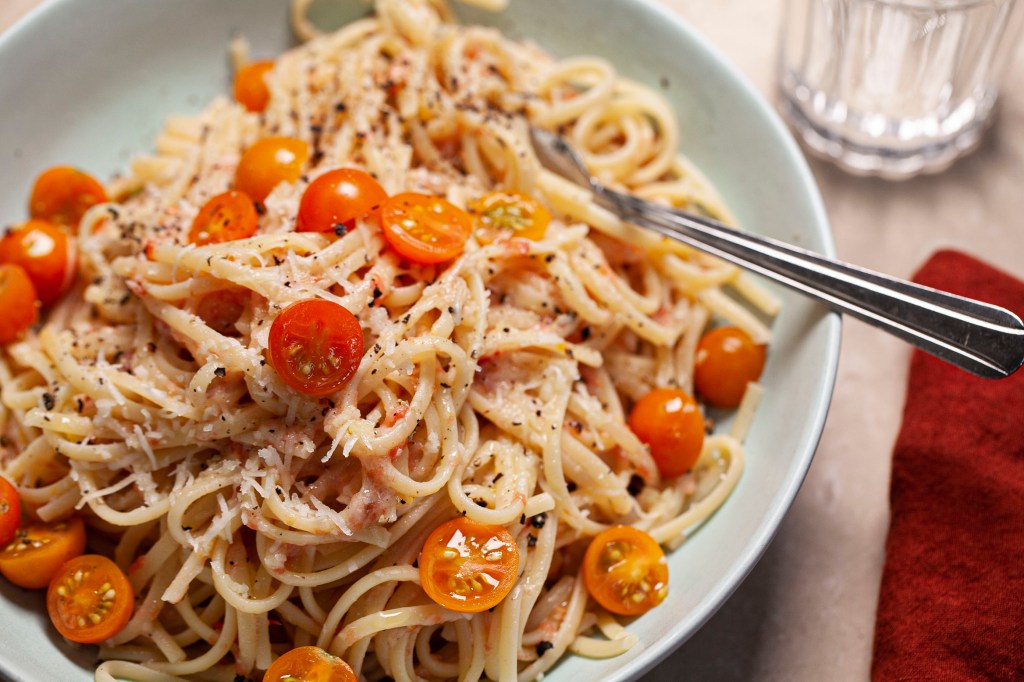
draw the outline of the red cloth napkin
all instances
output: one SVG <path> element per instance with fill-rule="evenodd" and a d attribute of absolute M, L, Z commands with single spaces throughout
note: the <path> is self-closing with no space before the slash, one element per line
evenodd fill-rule
<path fill-rule="evenodd" d="M 873 681 L 1024 680 L 1024 369 L 1004 380 L 979 379 L 917 350 L 911 361 L 903 424 L 894 448 L 890 497 L 891 517 L 876 622 L 872 676 Z M 1024 317 L 1024 283 L 956 251 L 943 251 L 934 255 L 914 277 L 918 283 L 1003 306 Z"/>

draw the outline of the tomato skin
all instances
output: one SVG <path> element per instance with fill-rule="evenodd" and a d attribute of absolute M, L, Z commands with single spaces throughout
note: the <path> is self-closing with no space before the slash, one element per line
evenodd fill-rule
<path fill-rule="evenodd" d="M 83 214 L 92 206 L 109 200 L 103 185 L 89 174 L 69 166 L 56 166 L 46 170 L 37 177 L 31 192 L 29 203 L 29 217 L 76 228 Z"/>
<path fill-rule="evenodd" d="M 5 478 L 0 475 L 0 546 L 5 546 L 14 538 L 21 519 L 21 503 L 20 496 L 15 486 Z"/>
<path fill-rule="evenodd" d="M 749 382 L 757 381 L 761 376 L 766 360 L 766 346 L 755 343 L 745 331 L 736 327 L 718 327 L 704 334 L 697 346 L 694 375 L 695 389 L 707 402 L 718 407 L 733 408 L 739 405 Z"/>
<path fill-rule="evenodd" d="M 629 427 L 640 439 L 650 447 L 651 454 L 662 476 L 670 478 L 678 476 L 692 469 L 700 455 L 705 435 L 703 417 L 695 400 L 683 390 L 672 388 L 657 388 L 644 395 L 634 406 L 629 417 Z"/>
<path fill-rule="evenodd" d="M 213 197 L 205 203 L 194 219 L 189 236 L 189 242 L 201 246 L 247 238 L 255 234 L 258 227 L 258 214 L 251 198 L 243 192 L 230 190 Z"/>
<path fill-rule="evenodd" d="M 551 213 L 533 197 L 517 192 L 503 192 L 499 191 L 487 194 L 469 204 L 469 212 L 475 216 L 476 227 L 474 233 L 478 241 L 485 244 L 493 243 L 503 237 L 518 237 L 535 241 L 543 239 L 551 219 Z"/>
<path fill-rule="evenodd" d="M 357 682 L 357 677 L 349 665 L 343 660 L 330 654 L 316 646 L 303 646 L 291 650 L 283 654 L 274 661 L 264 675 L 263 682 Z"/>
<path fill-rule="evenodd" d="M 447 262 L 460 255 L 473 228 L 473 216 L 440 197 L 415 193 L 402 193 L 389 198 L 381 208 L 381 227 L 390 246 L 404 258 L 414 263 L 431 265 Z"/>
<path fill-rule="evenodd" d="M 21 587 L 32 589 L 46 588 L 63 563 L 83 553 L 85 545 L 85 527 L 81 518 L 73 517 L 66 521 L 31 525 L 18 529 L 13 540 L 0 552 L 0 572 L 11 582 Z"/>
<path fill-rule="evenodd" d="M 599 533 L 591 542 L 583 558 L 583 578 L 589 593 L 605 609 L 618 615 L 633 616 L 642 614 L 661 603 L 668 594 L 668 568 L 664 553 L 656 541 L 644 531 L 628 526 L 616 526 Z"/>
<path fill-rule="evenodd" d="M 0 264 L 0 310 L 5 311 L 0 317 L 0 346 L 14 341 L 38 320 L 38 303 L 35 288 L 27 272 L 18 264 Z"/>
<path fill-rule="evenodd" d="M 31 219 L 10 232 L 0 240 L 0 263 L 14 263 L 23 267 L 32 281 L 38 298 L 44 307 L 52 305 L 69 289 L 74 280 L 77 259 L 73 240 L 66 232 L 46 221 Z"/>
<path fill-rule="evenodd" d="M 215 331 L 223 335 L 230 336 L 238 334 L 235 324 L 244 312 L 247 299 L 247 293 L 233 289 L 223 289 L 206 294 L 198 303 L 196 309 L 196 315 Z"/>
<path fill-rule="evenodd" d="M 445 608 L 462 613 L 478 613 L 495 606 L 510 592 L 517 579 L 519 560 L 519 550 L 514 538 L 504 527 L 481 524 L 461 516 L 448 521 L 434 529 L 425 542 L 419 558 L 419 569 L 422 588 L 431 599 Z"/>
<path fill-rule="evenodd" d="M 265 78 L 266 74 L 274 68 L 274 62 L 268 60 L 253 62 L 242 67 L 236 72 L 233 87 L 235 99 L 249 111 L 257 113 L 264 111 L 269 102 L 270 94 Z"/>
<path fill-rule="evenodd" d="M 341 168 L 324 173 L 313 180 L 302 195 L 298 212 L 296 232 L 338 232 L 340 226 L 350 230 L 357 219 L 368 218 L 387 198 L 387 194 L 377 181 L 366 172 L 351 168 Z"/>
<path fill-rule="evenodd" d="M 339 304 L 321 299 L 310 299 L 294 303 L 285 308 L 272 323 L 269 338 L 271 364 L 285 383 L 295 390 L 307 395 L 322 396 L 335 392 L 348 382 L 357 369 L 364 351 L 362 330 L 358 321 L 352 313 Z"/>
<path fill-rule="evenodd" d="M 263 202 L 273 189 L 282 182 L 293 183 L 301 177 L 303 167 L 310 158 L 310 150 L 308 144 L 299 139 L 286 137 L 267 137 L 261 139 L 248 148 L 242 155 L 237 168 L 235 182 L 237 189 L 247 194 L 256 202 Z"/>
<path fill-rule="evenodd" d="M 134 593 L 126 575 L 113 561 L 101 555 L 82 555 L 69 560 L 61 566 L 50 582 L 47 592 L 47 608 L 51 621 L 61 635 L 72 641 L 82 643 L 98 643 L 110 638 L 122 630 L 130 619 L 134 605 Z"/>

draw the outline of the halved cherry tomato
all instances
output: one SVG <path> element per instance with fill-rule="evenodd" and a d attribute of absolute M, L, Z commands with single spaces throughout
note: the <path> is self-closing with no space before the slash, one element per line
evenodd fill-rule
<path fill-rule="evenodd" d="M 519 237 L 536 241 L 543 238 L 551 218 L 550 212 L 534 198 L 518 192 L 505 192 L 497 191 L 488 194 L 468 204 L 469 212 L 477 217 L 475 235 L 480 243 L 489 244 L 501 238 Z"/>
<path fill-rule="evenodd" d="M 266 73 L 274 68 L 274 61 L 256 61 L 242 67 L 236 72 L 234 82 L 234 98 L 249 111 L 258 113 L 264 111 L 269 101 L 270 93 L 265 79 Z"/>
<path fill-rule="evenodd" d="M 258 216 L 251 197 L 244 193 L 234 189 L 213 197 L 205 203 L 194 219 L 189 236 L 189 241 L 199 246 L 236 240 L 250 237 L 255 234 L 258 226 Z"/>
<path fill-rule="evenodd" d="M 0 344 L 6 344 L 15 340 L 38 320 L 38 306 L 36 290 L 28 274 L 19 264 L 0 264 L 0 311 L 4 311 L 0 318 Z"/>
<path fill-rule="evenodd" d="M 209 293 L 199 300 L 196 310 L 196 315 L 218 333 L 229 336 L 239 334 L 235 326 L 244 311 L 248 293 L 234 289 L 224 289 Z"/>
<path fill-rule="evenodd" d="M 62 636 L 72 641 L 82 643 L 97 643 L 110 638 L 122 630 L 130 619 L 134 605 L 134 592 L 124 572 L 111 559 L 98 555 L 84 555 L 72 559 L 63 564 L 51 581 L 47 593 L 47 608 L 51 621 Z"/>
<path fill-rule="evenodd" d="M 704 420 L 697 404 L 691 396 L 680 389 L 668 388 L 657 388 L 644 395 L 634 406 L 629 417 L 629 426 L 639 439 L 648 445 L 660 473 L 665 477 L 676 477 L 690 470 L 699 457 L 704 441 Z"/>
<path fill-rule="evenodd" d="M 583 565 L 583 578 L 589 593 L 599 604 L 612 613 L 628 616 L 640 615 L 661 603 L 668 594 L 668 568 L 664 553 L 656 541 L 644 531 L 628 526 L 615 526 L 600 533 L 592 540 L 584 556 Z"/>
<path fill-rule="evenodd" d="M 264 675 L 263 682 L 356 682 L 357 678 L 350 666 L 343 660 L 330 654 L 317 646 L 304 646 L 290 650 L 275 660 Z"/>
<path fill-rule="evenodd" d="M 284 382 L 297 391 L 307 395 L 319 396 L 331 393 L 339 389 L 352 377 L 359 365 L 364 349 L 362 329 L 354 315 L 340 304 L 320 299 L 313 299 L 292 303 L 277 316 L 271 326 L 269 344 L 272 365 Z"/>
<path fill-rule="evenodd" d="M 387 194 L 377 181 L 366 172 L 351 168 L 340 168 L 320 175 L 309 184 L 301 198 L 297 218 L 297 231 L 326 232 L 339 232 L 353 228 L 356 220 L 368 217 L 387 199 Z"/>
<path fill-rule="evenodd" d="M 83 553 L 85 545 L 85 527 L 81 518 L 73 516 L 70 520 L 45 524 L 34 524 L 17 530 L 14 538 L 0 553 L 0 572 L 11 582 L 21 587 L 34 589 L 46 587 L 63 564 L 69 560 Z"/>
<path fill-rule="evenodd" d="M 73 167 L 65 166 L 58 166 L 46 170 L 37 177 L 32 190 L 29 203 L 30 217 L 76 228 L 83 214 L 94 205 L 108 201 L 105 189 L 94 177 Z"/>
<path fill-rule="evenodd" d="M 22 266 L 32 281 L 38 298 L 44 307 L 52 305 L 69 289 L 74 280 L 77 259 L 73 241 L 65 231 L 45 221 L 32 219 L 11 231 L 0 240 L 0 263 L 14 263 Z"/>
<path fill-rule="evenodd" d="M 707 402 L 719 407 L 732 408 L 739 405 L 749 382 L 757 381 L 760 377 L 766 361 L 766 349 L 764 345 L 756 344 L 746 332 L 736 327 L 718 327 L 704 334 L 697 346 L 694 374 L 695 388 Z"/>
<path fill-rule="evenodd" d="M 300 178 L 303 167 L 310 157 L 310 151 L 307 143 L 295 138 L 274 136 L 261 139 L 248 148 L 242 155 L 237 168 L 235 182 L 237 189 L 247 194 L 255 201 L 262 202 L 278 184 L 283 182 L 292 183 Z"/>
<path fill-rule="evenodd" d="M 419 570 L 422 587 L 431 599 L 445 608 L 462 613 L 479 613 L 499 603 L 509 593 L 516 581 L 519 563 L 519 549 L 512 535 L 502 526 L 484 525 L 460 516 L 437 527 L 427 538 L 419 558 Z"/>
<path fill-rule="evenodd" d="M 440 197 L 413 193 L 402 193 L 389 198 L 381 208 L 381 226 L 388 242 L 400 255 L 412 262 L 422 264 L 436 264 L 452 260 L 462 253 L 466 241 L 473 229 L 472 216 Z"/>
<path fill-rule="evenodd" d="M 20 524 L 21 514 L 21 505 L 20 496 L 15 486 L 4 477 L 0 477 L 0 546 L 4 546 L 12 540 Z"/>

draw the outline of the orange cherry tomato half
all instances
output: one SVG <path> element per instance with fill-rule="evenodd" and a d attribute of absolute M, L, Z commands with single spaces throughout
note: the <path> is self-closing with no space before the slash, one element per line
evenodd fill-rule
<path fill-rule="evenodd" d="M 354 374 L 362 358 L 364 347 L 362 330 L 358 321 L 352 313 L 337 303 L 320 299 L 298 301 L 288 306 L 275 319 L 270 329 L 269 344 L 272 365 L 285 383 L 295 390 L 307 395 L 318 396 L 329 394 L 341 388 Z"/>
<path fill-rule="evenodd" d="M 236 72 L 234 82 L 234 98 L 249 111 L 258 113 L 264 111 L 269 101 L 270 95 L 265 78 L 267 72 L 273 69 L 274 61 L 256 61 L 242 67 Z"/>
<path fill-rule="evenodd" d="M 0 477 L 0 547 L 8 544 L 14 537 L 21 520 L 21 505 L 20 496 L 15 486 L 5 478 Z"/>
<path fill-rule="evenodd" d="M 499 603 L 510 592 L 517 578 L 519 562 L 519 550 L 514 538 L 504 527 L 477 523 L 464 517 L 457 517 L 437 527 L 427 538 L 419 558 L 419 570 L 422 587 L 431 599 L 445 608 L 462 613 L 476 613 L 484 611 Z"/>
<path fill-rule="evenodd" d="M 435 264 L 449 261 L 460 255 L 473 228 L 473 219 L 468 213 L 440 197 L 413 193 L 402 193 L 392 197 L 385 202 L 381 210 L 381 226 L 388 242 L 401 256 L 412 262 L 422 264 Z"/>
<path fill-rule="evenodd" d="M 756 344 L 746 332 L 736 327 L 718 327 L 704 334 L 697 346 L 695 362 L 694 379 L 696 390 L 707 402 L 718 407 L 733 408 L 739 405 L 749 382 L 757 381 L 761 376 L 766 360 L 766 349 L 764 345 Z"/>
<path fill-rule="evenodd" d="M 317 646 L 302 646 L 284 653 L 273 662 L 264 675 L 263 682 L 356 682 L 357 678 L 350 666 L 343 660 L 330 654 Z"/>
<path fill-rule="evenodd" d="M 17 530 L 13 539 L 0 553 L 0 572 L 11 582 L 21 587 L 35 589 L 46 587 L 63 564 L 69 560 L 83 553 L 85 545 L 85 527 L 81 518 L 73 517 L 66 521 L 43 524 L 34 524 Z"/>
<path fill-rule="evenodd" d="M 634 406 L 629 417 L 629 425 L 638 438 L 650 447 L 651 454 L 662 477 L 676 477 L 692 469 L 700 454 L 703 444 L 705 432 L 704 420 L 696 401 L 683 390 L 671 388 L 657 388 L 644 395 Z"/>
<path fill-rule="evenodd" d="M 324 173 L 313 180 L 306 189 L 301 198 L 297 218 L 297 232 L 335 232 L 341 234 L 354 226 L 356 220 L 366 218 L 376 211 L 387 198 L 386 192 L 372 176 L 361 170 L 350 168 L 341 168 Z"/>
<path fill-rule="evenodd" d="M 58 166 L 46 170 L 38 176 L 32 189 L 29 204 L 30 217 L 58 224 L 76 227 L 87 210 L 96 204 L 108 202 L 108 197 L 102 184 L 89 174 L 69 166 Z"/>
<path fill-rule="evenodd" d="M 130 619 L 134 606 L 134 593 L 126 575 L 113 561 L 101 555 L 83 555 L 72 559 L 63 564 L 50 582 L 47 592 L 47 608 L 51 621 L 62 636 L 72 641 L 82 643 L 96 643 L 106 640 L 120 632 Z"/>
<path fill-rule="evenodd" d="M 73 241 L 65 231 L 45 221 L 32 219 L 11 231 L 0 240 L 0 262 L 20 264 L 32 281 L 38 298 L 44 307 L 52 305 L 69 289 L 74 280 L 77 259 Z"/>
<path fill-rule="evenodd" d="M 6 344 L 15 340 L 38 320 L 38 303 L 35 288 L 27 272 L 18 264 L 0 264 L 0 310 L 4 311 L 0 318 L 0 344 Z"/>
<path fill-rule="evenodd" d="M 479 242 L 486 244 L 492 243 L 501 238 L 519 237 L 535 241 L 542 239 L 551 220 L 551 213 L 534 198 L 521 193 L 500 191 L 487 194 L 469 204 L 469 212 L 475 216 L 476 222 L 475 234 Z"/>
<path fill-rule="evenodd" d="M 590 594 L 602 607 L 615 614 L 629 616 L 640 615 L 661 603 L 668 594 L 668 568 L 664 553 L 656 541 L 644 531 L 628 526 L 615 526 L 600 533 L 592 540 L 584 556 L 583 565 L 584 582 Z"/>
<path fill-rule="evenodd" d="M 243 153 L 236 171 L 235 183 L 238 190 L 246 193 L 255 201 L 262 202 L 278 184 L 283 182 L 292 183 L 300 178 L 303 167 L 310 158 L 309 144 L 299 139 L 287 137 L 267 137 L 256 142 Z"/>
<path fill-rule="evenodd" d="M 244 312 L 248 294 L 240 290 L 230 289 L 224 289 L 209 293 L 200 300 L 196 308 L 196 315 L 215 331 L 226 336 L 238 335 L 238 331 L 235 325 Z"/>
<path fill-rule="evenodd" d="M 243 192 L 230 190 L 212 198 L 204 204 L 194 219 L 189 236 L 189 241 L 199 246 L 236 240 L 250 237 L 255 234 L 258 226 L 258 216 L 252 198 Z"/>

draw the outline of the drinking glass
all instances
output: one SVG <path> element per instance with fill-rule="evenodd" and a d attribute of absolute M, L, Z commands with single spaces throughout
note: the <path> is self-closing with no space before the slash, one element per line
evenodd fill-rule
<path fill-rule="evenodd" d="M 993 116 L 1001 80 L 1015 48 L 1024 13 L 1022 0 L 786 0 L 782 27 L 779 83 L 781 111 L 811 151 L 830 159 L 853 173 L 899 179 L 944 169 L 958 157 L 976 147 Z"/>

